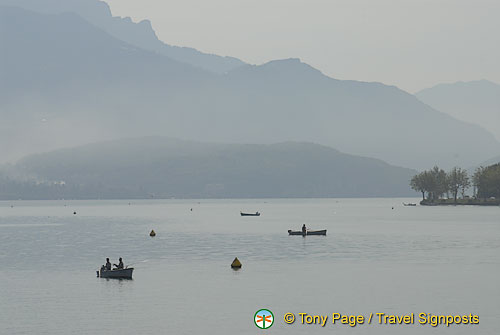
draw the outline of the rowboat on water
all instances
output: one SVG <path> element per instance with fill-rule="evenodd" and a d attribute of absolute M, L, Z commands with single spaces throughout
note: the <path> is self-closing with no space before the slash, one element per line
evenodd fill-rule
<path fill-rule="evenodd" d="M 132 275 L 134 268 L 127 268 L 121 269 L 107 270 L 101 266 L 101 270 L 97 271 L 97 276 L 101 278 L 125 279 L 132 279 Z"/>
<path fill-rule="evenodd" d="M 416 204 L 414 203 L 403 203 L 404 206 L 416 206 Z"/>
<path fill-rule="evenodd" d="M 260 213 L 258 212 L 252 213 L 248 213 L 240 212 L 240 215 L 243 216 L 260 216 Z"/>
<path fill-rule="evenodd" d="M 327 229 L 323 230 L 307 230 L 305 233 L 301 231 L 296 231 L 288 230 L 289 235 L 299 235 L 303 236 L 310 235 L 321 235 L 326 236 Z"/>

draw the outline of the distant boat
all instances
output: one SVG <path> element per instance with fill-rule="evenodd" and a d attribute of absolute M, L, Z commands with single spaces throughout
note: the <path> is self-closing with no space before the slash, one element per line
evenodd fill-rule
<path fill-rule="evenodd" d="M 260 213 L 258 212 L 252 213 L 248 213 L 240 212 L 240 215 L 243 216 L 260 216 Z"/>
<path fill-rule="evenodd" d="M 418 204 L 412 203 L 403 203 L 404 206 L 415 206 Z"/>
<path fill-rule="evenodd" d="M 98 270 L 97 273 L 98 277 L 103 278 L 124 279 L 132 279 L 132 275 L 134 268 L 117 269 L 111 270 L 105 270 L 102 266 L 99 272 Z"/>
<path fill-rule="evenodd" d="M 296 231 L 288 230 L 289 235 L 299 235 L 303 236 L 308 235 L 321 235 L 326 236 L 327 229 L 323 230 L 319 230 L 313 231 L 315 230 L 309 230 L 304 233 L 305 232 L 300 231 Z"/>

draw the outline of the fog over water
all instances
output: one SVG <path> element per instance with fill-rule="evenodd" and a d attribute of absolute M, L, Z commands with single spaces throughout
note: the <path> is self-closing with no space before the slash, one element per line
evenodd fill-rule
<path fill-rule="evenodd" d="M 261 308 L 269 308 L 275 314 L 275 324 L 269 331 L 278 334 L 320 334 L 333 331 L 346 334 L 494 334 L 499 307 L 500 290 L 498 286 L 500 241 L 497 207 L 403 207 L 400 203 L 409 199 L 364 199 L 282 200 L 178 201 L 102 201 L 0 202 L 0 281 L 0 320 L 6 333 L 66 334 L 89 333 L 116 334 L 155 334 L 166 331 L 178 334 L 201 333 L 213 328 L 222 334 L 255 334 L 254 313 Z M 283 315 L 288 312 L 326 315 L 334 312 L 360 314 L 383 312 L 389 314 L 423 313 L 479 315 L 481 324 L 431 327 L 420 325 L 387 326 L 375 324 L 352 327 L 328 324 L 324 327 L 283 323 Z M 95 278 L 95 271 L 105 260 L 107 256 L 115 263 L 119 257 L 136 268 L 133 281 L 118 281 Z M 288 236 L 287 229 L 299 229 L 304 222 L 311 229 L 328 229 L 327 236 Z M 236 273 L 228 266 L 237 255 L 244 267 Z M 242 211 L 261 211 L 261 217 L 239 217 Z M 149 238 L 150 229 L 155 229 L 157 237 Z"/>

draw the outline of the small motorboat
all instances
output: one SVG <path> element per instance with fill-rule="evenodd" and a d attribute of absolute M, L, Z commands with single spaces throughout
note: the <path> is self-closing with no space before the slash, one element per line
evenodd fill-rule
<path fill-rule="evenodd" d="M 321 235 L 326 236 L 327 229 L 323 230 L 307 230 L 305 233 L 301 231 L 296 231 L 288 230 L 289 235 L 298 235 L 302 236 L 311 235 Z"/>
<path fill-rule="evenodd" d="M 240 212 L 240 215 L 243 216 L 260 216 L 260 213 L 258 212 L 252 213 L 248 213 Z"/>
<path fill-rule="evenodd" d="M 97 272 L 97 276 L 101 278 L 125 279 L 132 279 L 132 275 L 134 268 L 115 269 L 111 270 L 106 270 L 105 267 L 101 267 L 101 269 Z"/>
<path fill-rule="evenodd" d="M 403 203 L 404 206 L 415 206 L 418 204 L 414 203 Z"/>

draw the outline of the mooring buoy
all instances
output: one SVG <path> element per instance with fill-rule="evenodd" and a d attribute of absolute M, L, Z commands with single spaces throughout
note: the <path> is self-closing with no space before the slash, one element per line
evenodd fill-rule
<path fill-rule="evenodd" d="M 241 262 L 239 261 L 237 257 L 235 257 L 235 258 L 231 264 L 231 268 L 236 269 L 240 269 L 242 266 Z"/>
<path fill-rule="evenodd" d="M 149 235 L 152 237 L 155 237 L 156 236 L 156 232 L 153 230 L 152 229 Z"/>

